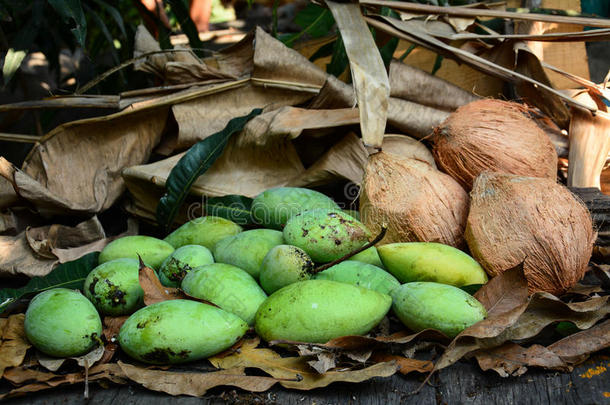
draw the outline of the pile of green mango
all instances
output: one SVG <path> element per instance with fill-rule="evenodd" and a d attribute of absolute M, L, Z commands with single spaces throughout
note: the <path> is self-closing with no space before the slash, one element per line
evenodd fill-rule
<path fill-rule="evenodd" d="M 118 341 L 125 353 L 137 360 L 153 364 L 174 364 L 205 358 L 232 347 L 251 327 L 266 341 L 285 340 L 322 343 L 339 336 L 367 334 L 391 311 L 413 332 L 433 327 L 451 337 L 486 317 L 485 307 L 459 287 L 483 285 L 488 279 L 481 266 L 463 251 L 437 243 L 402 243 L 365 247 L 374 236 L 358 218 L 358 213 L 342 211 L 334 201 L 319 192 L 301 188 L 282 187 L 265 191 L 253 200 L 252 214 L 260 228 L 247 230 L 227 219 L 210 216 L 190 220 L 162 240 L 149 236 L 129 236 L 114 240 L 101 251 L 98 266 L 87 276 L 82 290 L 52 289 L 39 294 L 31 302 L 26 314 L 25 331 L 31 343 L 46 354 L 59 357 L 82 355 L 102 341 L 101 316 L 130 315 L 118 333 Z M 144 292 L 139 284 L 140 261 L 154 270 L 163 285 L 181 289 L 190 299 L 171 300 L 144 306 Z M 343 257 L 358 249 L 362 250 L 345 261 Z"/>

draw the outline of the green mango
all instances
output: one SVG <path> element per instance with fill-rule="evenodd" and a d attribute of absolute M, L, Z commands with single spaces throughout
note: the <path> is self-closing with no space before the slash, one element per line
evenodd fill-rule
<path fill-rule="evenodd" d="M 267 190 L 258 195 L 253 202 L 251 210 L 254 220 L 266 227 L 281 230 L 290 218 L 296 214 L 308 210 L 320 208 L 333 209 L 339 209 L 339 206 L 331 199 L 325 195 L 319 192 L 305 188 L 287 187 L 280 187 Z"/>
<path fill-rule="evenodd" d="M 377 248 L 382 261 L 388 271 L 403 283 L 417 281 L 429 281 L 452 285 L 458 287 L 475 284 L 485 284 L 488 280 L 486 273 L 480 265 L 471 257 L 465 253 L 451 246 L 432 242 L 411 242 L 407 243 L 396 243 L 383 245 Z"/>
<path fill-rule="evenodd" d="M 295 246 L 289 245 L 279 245 L 272 248 L 263 259 L 261 266 L 259 278 L 260 284 L 265 291 L 270 294 L 283 287 L 298 281 L 303 281 L 311 278 L 311 272 L 314 268 L 314 264 L 310 257 L 301 249 Z"/>
<path fill-rule="evenodd" d="M 370 264 L 354 261 L 344 261 L 315 275 L 313 279 L 326 280 L 330 280 L 354 285 L 374 290 L 383 294 L 389 294 L 395 288 L 400 286 L 400 282 L 393 276 L 384 270 Z"/>
<path fill-rule="evenodd" d="M 276 230 L 264 229 L 256 229 L 243 232 L 224 239 L 218 242 L 213 250 L 215 261 L 221 263 L 231 264 L 246 271 L 256 279 L 258 279 L 262 262 L 265 256 L 269 251 L 273 247 L 284 243 L 282 232 Z"/>
<path fill-rule="evenodd" d="M 482 304 L 472 296 L 460 289 L 450 285 L 432 282 L 410 282 L 402 285 L 392 291 L 393 309 L 395 313 L 405 326 L 416 332 L 429 328 L 439 330 L 452 339 L 466 328 L 484 319 L 487 315 L 486 311 Z"/>
<path fill-rule="evenodd" d="M 355 219 L 359 221 L 361 221 L 361 216 L 359 212 L 360 211 L 354 210 L 344 209 L 343 212 Z"/>
<path fill-rule="evenodd" d="M 316 343 L 323 343 L 340 336 L 366 334 L 379 323 L 390 309 L 392 299 L 387 295 L 364 288 L 328 280 L 308 280 L 291 284 L 275 292 L 260 306 L 256 315 L 255 328 L 258 335 L 266 341 L 277 340 L 289 340 Z"/>
<path fill-rule="evenodd" d="M 121 258 L 102 263 L 90 272 L 85 280 L 83 288 L 85 295 L 95 306 L 101 314 L 106 315 L 117 316 L 131 314 L 143 305 L 143 292 L 139 282 L 139 261 L 135 259 Z"/>
<path fill-rule="evenodd" d="M 370 231 L 360 222 L 341 211 L 321 209 L 317 209 L 297 214 L 290 219 L 284 229 L 284 238 L 287 244 L 296 246 L 307 252 L 314 262 L 325 263 L 338 259 L 364 245 L 371 235 Z"/>
<path fill-rule="evenodd" d="M 198 360 L 214 355 L 230 347 L 242 337 L 248 329 L 248 325 L 237 316 L 210 305 L 195 301 L 178 299 L 159 302 L 145 307 L 132 314 L 125 322 L 119 331 L 118 340 L 123 351 L 133 358 L 146 363 L 157 364 L 172 364 Z"/>
<path fill-rule="evenodd" d="M 371 247 L 351 257 L 347 260 L 353 261 L 357 261 L 365 263 L 371 264 L 380 268 L 385 269 L 377 250 L 375 246 L 371 246 Z"/>
<path fill-rule="evenodd" d="M 187 274 L 182 282 L 181 288 L 187 295 L 208 301 L 218 306 L 222 309 L 238 316 L 249 324 L 253 325 L 256 312 L 267 296 L 251 275 L 239 268 L 228 264 L 216 263 L 196 268 Z"/>
<path fill-rule="evenodd" d="M 100 264 L 119 258 L 129 258 L 138 259 L 138 255 L 146 265 L 157 270 L 162 263 L 174 250 L 173 246 L 162 240 L 148 236 L 137 235 L 135 236 L 128 236 L 117 239 L 108 244 L 101 252 L 98 260 Z"/>
<path fill-rule="evenodd" d="M 188 272 L 194 268 L 214 263 L 213 255 L 209 249 L 200 245 L 185 245 L 176 249 L 162 264 L 158 273 L 159 279 L 164 286 L 173 287 L 179 287 L 182 280 Z"/>
<path fill-rule="evenodd" d="M 102 325 L 100 317 L 93 304 L 83 295 L 79 291 L 62 288 L 55 288 L 40 293 L 32 299 L 26 312 L 24 325 L 27 338 L 37 349 L 48 355 L 56 357 L 71 357 L 85 354 L 98 344 L 102 331 Z"/>
<path fill-rule="evenodd" d="M 176 248 L 187 245 L 200 245 L 212 250 L 217 242 L 223 239 L 240 233 L 242 230 L 241 226 L 227 219 L 214 216 L 206 216 L 194 219 L 184 224 L 168 235 L 164 240 Z"/>

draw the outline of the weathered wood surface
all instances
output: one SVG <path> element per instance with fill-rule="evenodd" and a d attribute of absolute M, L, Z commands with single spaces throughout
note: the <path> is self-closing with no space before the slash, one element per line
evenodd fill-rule
<path fill-rule="evenodd" d="M 83 400 L 83 384 L 30 395 L 5 401 L 12 405 L 73 404 L 96 404 L 119 405 L 130 404 L 153 405 L 169 403 L 180 405 L 237 403 L 244 404 L 320 405 L 325 404 L 364 404 L 368 405 L 405 404 L 425 405 L 430 404 L 474 404 L 478 405 L 527 404 L 537 405 L 544 404 L 560 405 L 565 404 L 610 404 L 610 351 L 595 356 L 568 374 L 532 370 L 520 377 L 502 378 L 493 372 L 482 372 L 475 364 L 463 362 L 443 370 L 416 394 L 411 393 L 419 387 L 423 378 L 417 375 L 402 376 L 398 375 L 385 379 L 379 378 L 358 384 L 335 384 L 323 389 L 308 391 L 290 391 L 279 388 L 260 394 L 253 394 L 231 389 L 214 389 L 202 398 L 184 397 L 171 397 L 165 394 L 148 391 L 136 385 L 124 386 L 114 386 L 104 389 L 94 384 L 90 385 L 90 400 Z"/>
<path fill-rule="evenodd" d="M 570 190 L 582 200 L 589 210 L 598 234 L 596 245 L 601 246 L 610 246 L 610 196 L 603 194 L 598 188 L 570 188 Z"/>

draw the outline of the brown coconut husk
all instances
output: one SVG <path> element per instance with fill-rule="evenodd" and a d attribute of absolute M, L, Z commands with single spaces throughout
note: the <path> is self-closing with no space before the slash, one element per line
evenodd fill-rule
<path fill-rule="evenodd" d="M 582 279 L 587 268 L 595 238 L 591 217 L 586 207 L 566 188 L 550 179 L 526 177 L 507 174 L 485 172 L 478 177 L 470 194 L 471 202 L 465 236 L 472 255 L 483 267 L 490 276 L 495 276 L 522 263 L 530 292 L 545 291 L 558 296 Z"/>
<path fill-rule="evenodd" d="M 439 169 L 449 174 L 468 190 L 472 188 L 473 181 L 483 171 L 501 172 L 533 177 L 556 178 L 557 164 L 557 154 L 553 145 L 547 134 L 528 116 L 526 107 L 517 103 L 491 99 L 486 99 L 473 102 L 459 108 L 434 130 L 432 151 Z"/>
<path fill-rule="evenodd" d="M 414 159 L 404 158 L 391 154 L 380 152 L 369 157 L 360 195 L 360 212 L 364 223 L 375 234 L 379 233 L 382 225 L 387 225 L 387 232 L 381 244 L 400 242 L 429 241 L 442 243 L 460 248 L 465 247 L 464 232 L 468 210 L 469 199 L 467 194 L 459 184 L 449 176 L 435 169 L 428 164 Z"/>

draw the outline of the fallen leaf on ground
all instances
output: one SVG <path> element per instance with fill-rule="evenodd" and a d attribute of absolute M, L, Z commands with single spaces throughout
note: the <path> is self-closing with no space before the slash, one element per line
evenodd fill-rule
<path fill-rule="evenodd" d="M 551 370 L 566 371 L 571 371 L 574 366 L 585 361 L 591 353 L 610 347 L 610 320 L 607 320 L 591 328 L 577 333 L 560 340 L 546 347 L 536 344 L 526 348 L 515 343 L 508 342 L 501 346 L 490 350 L 481 350 L 473 354 L 482 370 L 493 370 L 503 377 L 520 375 L 526 372 L 528 367 L 538 367 Z"/>
<path fill-rule="evenodd" d="M 375 353 L 371 356 L 370 360 L 374 362 L 383 362 L 394 361 L 398 364 L 399 370 L 401 374 L 405 375 L 411 372 L 427 373 L 433 370 L 434 364 L 430 361 L 421 360 L 409 358 L 402 356 L 384 353 Z"/>
<path fill-rule="evenodd" d="M 183 293 L 179 289 L 170 287 L 163 286 L 156 275 L 154 270 L 144 265 L 140 259 L 139 279 L 140 285 L 144 292 L 144 301 L 145 305 L 149 305 L 167 300 L 180 299 L 184 299 L 185 297 Z"/>
<path fill-rule="evenodd" d="M 16 314 L 6 318 L 0 318 L 0 379 L 4 373 L 5 369 L 21 365 L 25 357 L 27 350 L 31 346 L 26 337 L 24 327 L 25 314 Z"/>
<path fill-rule="evenodd" d="M 398 367 L 395 362 L 389 362 L 379 363 L 363 369 L 342 371 L 330 371 L 323 374 L 319 374 L 307 364 L 308 359 L 301 357 L 282 357 L 273 350 L 264 348 L 257 348 L 260 341 L 258 337 L 244 342 L 239 351 L 227 356 L 222 357 L 214 356 L 209 359 L 213 366 L 224 369 L 228 369 L 237 367 L 256 368 L 265 372 L 278 379 L 283 387 L 303 390 L 307 390 L 324 387 L 334 382 L 361 382 L 374 377 L 387 377 L 396 373 Z"/>
<path fill-rule="evenodd" d="M 5 374 L 5 378 L 15 384 L 21 384 L 26 382 L 33 381 L 32 383 L 16 388 L 6 393 L 0 395 L 0 399 L 9 398 L 56 387 L 61 385 L 72 384 L 85 381 L 85 372 L 80 372 L 65 374 L 56 374 L 18 367 L 7 370 Z M 126 377 L 119 366 L 116 364 L 104 364 L 93 367 L 89 370 L 88 381 L 106 380 L 122 384 L 126 383 Z"/>
<path fill-rule="evenodd" d="M 224 370 L 208 372 L 176 372 L 146 369 L 118 361 L 118 365 L 129 379 L 151 390 L 163 392 L 173 395 L 188 395 L 197 397 L 202 396 L 210 389 L 219 386 L 231 386 L 236 387 L 253 392 L 262 392 L 271 388 L 278 381 L 274 378 L 261 376 L 246 376 L 244 367 L 237 367 Z"/>
<path fill-rule="evenodd" d="M 103 346 L 100 345 L 84 355 L 74 357 L 58 358 L 49 356 L 41 352 L 37 352 L 38 363 L 48 370 L 54 372 L 58 370 L 67 360 L 74 360 L 80 366 L 84 368 L 90 368 L 103 357 L 105 350 Z"/>
<path fill-rule="evenodd" d="M 488 317 L 463 331 L 452 341 L 435 366 L 435 371 L 444 368 L 454 363 L 467 354 L 480 349 L 493 349 L 509 341 L 522 341 L 537 336 L 546 326 L 559 321 L 571 321 L 580 329 L 588 329 L 604 318 L 610 311 L 610 297 L 594 297 L 582 302 L 565 303 L 551 294 L 539 292 L 532 294 L 528 299 L 523 291 L 525 287 L 522 278 L 522 270 L 520 265 L 492 279 L 475 295 L 485 306 L 488 310 Z"/>

